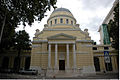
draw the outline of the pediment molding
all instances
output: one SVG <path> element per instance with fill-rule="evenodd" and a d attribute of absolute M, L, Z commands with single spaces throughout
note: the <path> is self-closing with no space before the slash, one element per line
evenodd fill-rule
<path fill-rule="evenodd" d="M 67 34 L 61 33 L 59 33 L 61 34 L 57 34 L 49 37 L 46 39 L 53 39 L 57 40 L 55 39 L 60 40 L 69 40 L 73 39 L 72 40 L 77 38 L 75 37 Z"/>

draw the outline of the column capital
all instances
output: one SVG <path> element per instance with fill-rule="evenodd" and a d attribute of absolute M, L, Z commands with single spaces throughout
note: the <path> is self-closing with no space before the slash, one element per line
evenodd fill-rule
<path fill-rule="evenodd" d="M 55 45 L 58 45 L 58 43 L 55 43 Z"/>
<path fill-rule="evenodd" d="M 73 45 L 76 45 L 76 43 L 73 43 Z"/>
<path fill-rule="evenodd" d="M 53 43 L 48 43 L 48 45 L 51 45 Z"/>

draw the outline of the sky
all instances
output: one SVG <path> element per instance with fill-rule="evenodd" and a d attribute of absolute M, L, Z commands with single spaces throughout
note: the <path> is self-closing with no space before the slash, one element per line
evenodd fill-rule
<path fill-rule="evenodd" d="M 109 12 L 112 7 L 113 4 L 115 0 L 57 0 L 56 6 L 59 8 L 65 8 L 69 9 L 77 21 L 77 24 L 81 24 L 80 25 L 81 30 L 83 30 L 87 28 L 90 36 L 92 37 L 90 38 L 96 42 L 98 43 L 96 44 L 100 44 L 99 39 L 100 41 L 100 35 L 98 31 L 99 28 L 105 18 Z M 48 16 L 44 18 L 40 21 L 41 22 L 35 21 L 32 25 L 32 26 L 27 25 L 24 29 L 24 26 L 23 25 L 19 25 L 17 29 L 15 30 L 17 31 L 25 29 L 25 30 L 29 35 L 32 42 L 34 35 L 36 31 L 34 30 L 39 29 L 41 31 L 43 30 L 44 26 L 44 24 L 47 24 L 47 20 L 50 16 L 50 15 L 53 11 L 55 9 L 51 8 L 51 11 L 47 11 L 45 14 Z"/>

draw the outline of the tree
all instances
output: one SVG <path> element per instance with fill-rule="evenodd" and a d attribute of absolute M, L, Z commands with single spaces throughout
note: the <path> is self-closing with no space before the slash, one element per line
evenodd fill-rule
<path fill-rule="evenodd" d="M 112 46 L 114 48 L 117 50 L 119 50 L 119 2 L 114 9 L 114 16 L 113 20 L 111 19 L 108 24 L 108 31 L 111 38 L 113 39 Z"/>
<path fill-rule="evenodd" d="M 9 26 L 8 28 L 8 25 L 6 25 L 6 27 L 4 29 L 3 35 L 4 34 L 1 41 L 0 48 L 0 53 L 4 53 L 8 50 L 12 48 L 13 48 L 14 44 L 15 31 L 14 27 Z"/>
<path fill-rule="evenodd" d="M 0 38 L 0 42 L 1 44 L 1 40 L 3 33 L 4 27 L 12 27 L 16 28 L 19 23 L 20 25 L 20 22 L 23 22 L 24 27 L 26 22 L 27 23 L 30 25 L 36 20 L 42 21 L 41 20 L 43 17 L 44 19 L 45 13 L 48 9 L 49 11 L 51 6 L 54 8 L 57 8 L 55 7 L 56 1 L 57 0 L 0 0 L 0 31 L 1 29 Z M 9 26 L 6 25 L 9 24 Z"/>
<path fill-rule="evenodd" d="M 16 67 L 18 71 L 20 67 L 20 55 L 22 50 L 27 50 L 31 49 L 30 46 L 30 42 L 28 33 L 25 32 L 25 30 L 22 31 L 20 31 L 16 33 L 15 38 L 15 46 L 14 46 L 17 51 L 18 51 L 18 55 L 17 58 L 18 56 L 17 63 L 18 63 Z"/>

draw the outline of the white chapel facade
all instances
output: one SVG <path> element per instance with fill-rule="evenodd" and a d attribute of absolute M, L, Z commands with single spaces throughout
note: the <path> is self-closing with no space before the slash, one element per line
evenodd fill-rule
<path fill-rule="evenodd" d="M 54 72 L 58 72 L 60 70 L 65 70 L 66 72 L 73 71 L 71 72 L 75 72 L 79 69 L 81 69 L 83 73 L 94 73 L 95 71 L 93 60 L 92 43 L 91 37 L 89 36 L 88 29 L 86 29 L 83 31 L 79 28 L 79 24 L 76 24 L 76 20 L 72 14 L 68 9 L 63 8 L 59 8 L 55 10 L 54 10 L 50 16 L 47 22 L 48 23 L 44 25 L 44 27 L 43 31 L 40 32 L 37 28 L 35 35 L 35 36 L 33 39 L 32 51 L 31 56 L 31 68 L 44 69 L 46 69 L 48 73 L 50 71 Z"/>

